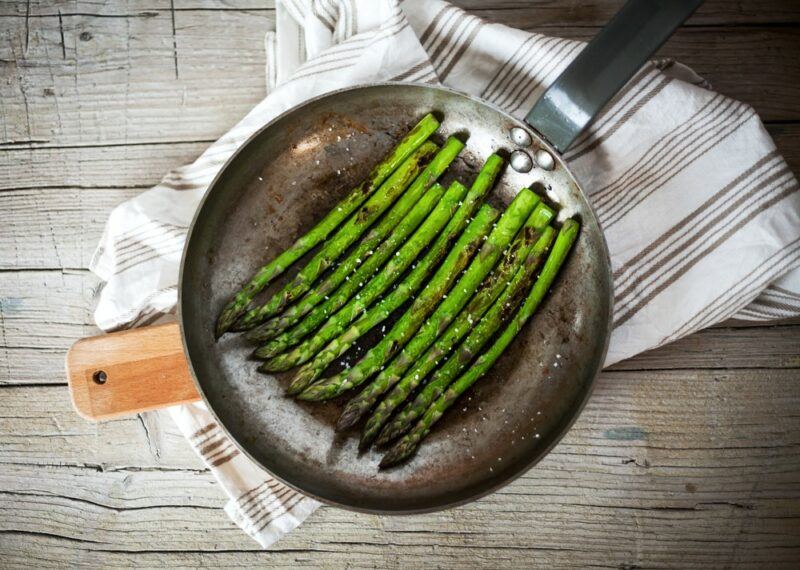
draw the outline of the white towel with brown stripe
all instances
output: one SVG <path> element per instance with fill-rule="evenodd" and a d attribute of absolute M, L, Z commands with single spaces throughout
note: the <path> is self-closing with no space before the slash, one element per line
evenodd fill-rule
<path fill-rule="evenodd" d="M 667 60 L 647 64 L 565 154 L 596 208 L 610 245 L 615 284 L 614 324 L 607 365 L 732 317 L 765 320 L 800 315 L 800 194 L 797 183 L 751 107 L 714 92 L 689 69 Z M 105 281 L 96 310 L 97 324 L 107 330 L 146 324 L 174 310 L 180 257 L 186 229 L 207 185 L 236 148 L 267 121 L 304 100 L 341 87 L 376 81 L 436 82 L 479 96 L 521 118 L 548 86 L 585 45 L 581 42 L 529 33 L 485 21 L 437 0 L 277 0 L 277 33 L 267 33 L 267 97 L 193 163 L 170 171 L 156 187 L 119 206 L 112 214 L 90 268 Z M 173 408 L 173 418 L 231 497 L 226 512 L 265 547 L 296 526 L 318 505 L 280 484 L 238 452 L 201 404 Z"/>

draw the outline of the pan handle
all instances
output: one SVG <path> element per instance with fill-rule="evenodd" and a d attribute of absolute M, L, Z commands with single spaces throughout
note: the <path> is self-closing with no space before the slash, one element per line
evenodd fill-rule
<path fill-rule="evenodd" d="M 66 370 L 73 404 L 77 412 L 84 418 L 92 421 L 105 420 L 172 405 L 197 401 L 200 397 L 196 389 L 184 354 L 178 323 L 140 328 L 83 339 L 76 342 L 67 353 Z"/>
<path fill-rule="evenodd" d="M 526 117 L 526 122 L 535 129 L 559 151 L 564 152 L 605 105 L 698 7 L 704 0 L 629 0 L 619 12 L 591 41 L 540 98 Z"/>

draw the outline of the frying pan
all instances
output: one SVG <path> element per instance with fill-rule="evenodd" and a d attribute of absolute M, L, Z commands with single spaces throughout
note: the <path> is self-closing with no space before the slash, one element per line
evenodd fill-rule
<path fill-rule="evenodd" d="M 606 352 L 612 312 L 612 281 L 608 251 L 598 221 L 580 186 L 560 156 L 591 119 L 691 13 L 702 0 L 631 0 L 552 85 L 522 123 L 490 104 L 446 88 L 411 84 L 374 84 L 337 91 L 309 101 L 280 116 L 251 137 L 224 166 L 207 191 L 190 228 L 180 271 L 178 325 L 146 328 L 78 341 L 68 356 L 68 373 L 75 407 L 86 417 L 98 419 L 201 398 L 241 451 L 280 480 L 306 494 L 341 507 L 377 513 L 405 513 L 435 510 L 468 502 L 494 490 L 523 473 L 545 455 L 570 427 L 585 403 Z M 266 259 L 286 247 L 347 192 L 423 114 L 431 111 L 444 121 L 437 136 L 468 135 L 467 148 L 444 177 L 469 182 L 491 152 L 506 153 L 511 164 L 495 188 L 493 199 L 507 204 L 521 187 L 529 186 L 561 207 L 559 219 L 574 215 L 582 224 L 581 235 L 553 290 L 530 324 L 488 375 L 446 415 L 410 462 L 392 470 L 378 471 L 379 451 L 357 452 L 357 437 L 333 431 L 342 401 L 319 404 L 295 402 L 283 395 L 289 378 L 260 375 L 249 357 L 252 348 L 238 335 L 226 335 L 217 342 L 212 334 L 216 316 L 227 300 Z"/>

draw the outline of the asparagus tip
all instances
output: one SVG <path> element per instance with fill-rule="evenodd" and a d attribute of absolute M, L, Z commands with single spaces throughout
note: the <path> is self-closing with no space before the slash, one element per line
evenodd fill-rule
<path fill-rule="evenodd" d="M 363 452 L 367 450 L 370 446 L 373 440 L 373 436 L 365 432 L 361 436 L 359 440 L 358 448 L 359 452 Z"/>
<path fill-rule="evenodd" d="M 282 361 L 278 358 L 274 358 L 264 362 L 261 366 L 261 370 L 273 373 L 284 372 L 288 370 L 291 366 L 287 366 L 285 362 Z"/>
<path fill-rule="evenodd" d="M 226 327 L 225 332 L 243 332 L 251 329 L 251 327 L 244 326 L 241 321 L 241 318 L 231 323 Z"/>
<path fill-rule="evenodd" d="M 297 379 L 301 381 L 304 385 L 298 391 L 296 398 L 303 401 L 322 401 L 330 398 L 328 392 L 324 389 L 324 385 L 322 381 L 312 384 L 312 380 L 304 376 L 299 376 Z"/>
<path fill-rule="evenodd" d="M 405 445 L 403 445 L 404 441 L 401 441 L 387 452 L 379 463 L 379 469 L 385 469 L 397 465 L 409 457 L 416 448 Z"/>
<path fill-rule="evenodd" d="M 288 395 L 295 396 L 301 392 L 307 387 L 309 382 L 307 380 L 302 374 L 295 375 L 295 377 L 287 388 L 286 392 Z"/>
<path fill-rule="evenodd" d="M 318 394 L 316 390 L 313 390 L 309 388 L 305 388 L 307 389 L 303 390 L 296 394 L 296 399 L 303 401 L 320 401 L 321 399 Z"/>
<path fill-rule="evenodd" d="M 246 332 L 243 336 L 247 341 L 255 343 L 261 343 L 265 341 L 270 340 L 272 336 L 271 331 L 259 327 L 253 329 Z"/>
<path fill-rule="evenodd" d="M 343 431 L 352 427 L 356 424 L 361 415 L 357 407 L 352 407 L 347 405 L 337 421 L 335 430 L 339 431 Z"/>
<path fill-rule="evenodd" d="M 238 315 L 227 306 L 220 315 L 217 321 L 215 329 L 215 340 L 217 340 L 223 336 L 230 328 Z"/>
<path fill-rule="evenodd" d="M 386 446 L 395 436 L 394 431 L 395 430 L 391 429 L 392 424 L 388 424 L 381 430 L 377 437 L 375 441 L 377 446 Z"/>
<path fill-rule="evenodd" d="M 278 355 L 274 347 L 269 344 L 266 344 L 253 351 L 253 355 L 256 359 L 265 360 L 272 359 Z"/>

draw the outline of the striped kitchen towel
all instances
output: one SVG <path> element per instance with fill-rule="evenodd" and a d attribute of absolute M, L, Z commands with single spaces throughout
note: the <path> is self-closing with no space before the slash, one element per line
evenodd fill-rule
<path fill-rule="evenodd" d="M 610 246 L 615 283 L 614 325 L 607 365 L 732 317 L 763 320 L 800 315 L 800 194 L 798 184 L 750 106 L 714 92 L 688 68 L 670 61 L 655 61 L 645 66 L 566 153 L 567 159 L 595 205 Z M 487 22 L 439 0 L 277 0 L 277 33 L 267 33 L 267 97 L 193 163 L 173 170 L 154 188 L 119 206 L 111 216 L 90 268 L 105 282 L 96 310 L 97 325 L 106 330 L 146 324 L 174 310 L 180 257 L 187 226 L 207 185 L 234 150 L 267 121 L 304 100 L 344 86 L 376 81 L 437 82 L 482 97 L 521 118 L 585 44 L 576 41 L 534 34 Z M 231 497 L 226 512 L 247 532 L 266 547 L 301 522 L 318 504 L 281 485 L 243 456 L 200 404 L 174 407 L 172 417 Z"/>

